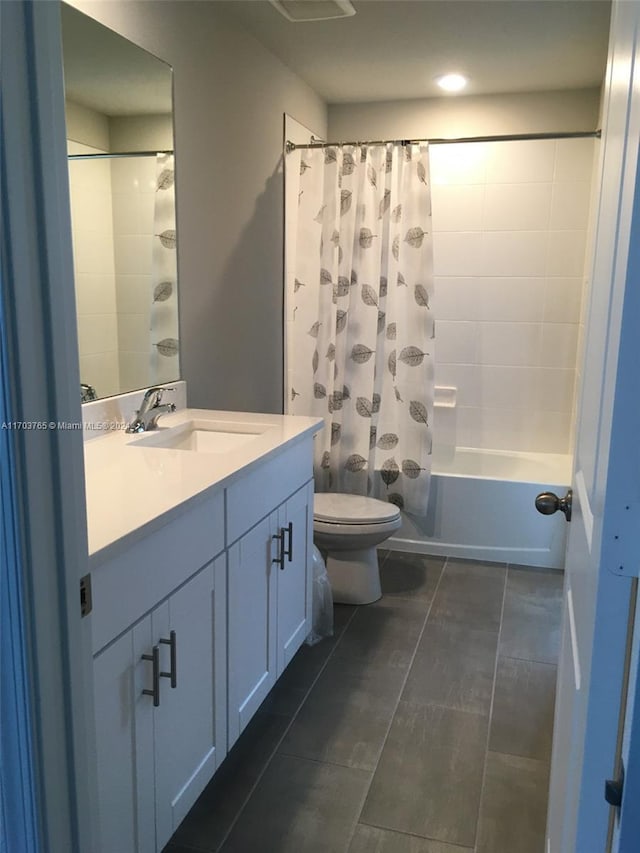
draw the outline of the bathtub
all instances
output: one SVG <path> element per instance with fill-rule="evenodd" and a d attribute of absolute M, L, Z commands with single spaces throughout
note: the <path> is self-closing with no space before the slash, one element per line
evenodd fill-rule
<path fill-rule="evenodd" d="M 540 491 L 551 490 L 563 495 L 571 481 L 572 459 L 571 455 L 529 453 L 468 448 L 451 448 L 434 452 L 428 510 L 424 519 L 403 514 L 403 524 L 395 536 L 384 543 L 384 547 L 402 551 L 561 569 L 563 568 L 567 525 L 563 515 L 543 516 L 536 511 L 533 500 Z"/>

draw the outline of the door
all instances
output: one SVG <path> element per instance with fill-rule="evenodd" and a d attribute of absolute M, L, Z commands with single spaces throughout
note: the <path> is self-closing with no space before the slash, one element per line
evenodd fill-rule
<path fill-rule="evenodd" d="M 614 774 L 623 688 L 632 582 L 628 576 L 637 570 L 640 515 L 637 438 L 640 433 L 639 394 L 636 386 L 634 399 L 630 392 L 638 373 L 637 286 L 631 264 L 628 271 L 629 245 L 640 240 L 640 226 L 632 211 L 637 197 L 636 176 L 640 130 L 640 88 L 635 64 L 640 4 L 614 3 L 605 93 L 599 179 L 600 191 L 593 237 L 592 282 L 587 327 L 573 482 L 573 514 L 568 536 L 565 578 L 565 607 L 559 672 L 550 786 L 547 853 L 599 853 L 607 849 L 610 826 L 610 807 L 604 799 L 604 781 Z M 635 331 L 625 341 L 624 328 L 635 324 Z"/>
<path fill-rule="evenodd" d="M 219 695 L 222 688 L 221 678 L 227 674 L 217 672 L 214 663 L 215 646 L 225 642 L 226 626 L 226 604 L 218 595 L 217 581 L 225 575 L 225 557 L 221 557 L 206 566 L 153 612 L 151 618 L 154 643 L 160 643 L 160 704 L 154 711 L 154 728 L 157 850 L 162 849 L 206 785 L 221 760 L 218 750 L 226 755 L 226 736 L 220 745 L 216 736 L 224 737 L 224 728 L 216 725 L 216 710 L 220 710 Z"/>
<path fill-rule="evenodd" d="M 311 630 L 311 601 L 310 544 L 312 540 L 313 496 L 313 481 L 291 496 L 278 510 L 279 520 L 279 528 L 285 530 L 286 545 L 284 557 L 280 569 L 277 573 L 277 673 L 279 677 Z"/>
<path fill-rule="evenodd" d="M 277 564 L 272 561 L 279 556 L 278 513 L 273 512 L 252 528 L 228 550 L 228 590 L 228 748 L 232 746 L 276 681 L 276 616 Z"/>

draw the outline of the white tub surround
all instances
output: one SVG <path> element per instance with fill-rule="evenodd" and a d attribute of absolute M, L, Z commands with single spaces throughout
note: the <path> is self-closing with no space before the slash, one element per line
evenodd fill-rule
<path fill-rule="evenodd" d="M 89 624 L 93 667 L 100 850 L 156 853 L 162 850 L 310 631 L 312 602 L 313 436 L 321 427 L 319 419 L 187 409 L 164 417 L 156 430 L 132 435 L 121 430 L 85 443 L 85 457 L 91 575 Z"/>
<path fill-rule="evenodd" d="M 394 549 L 421 553 L 562 569 L 567 530 L 565 518 L 559 513 L 553 516 L 542 516 L 535 510 L 534 501 L 539 492 L 550 490 L 563 495 L 571 481 L 572 459 L 570 455 L 526 453 L 468 448 L 441 448 L 434 453 L 430 499 L 427 515 L 420 518 L 404 515 L 402 528 L 385 545 Z"/>

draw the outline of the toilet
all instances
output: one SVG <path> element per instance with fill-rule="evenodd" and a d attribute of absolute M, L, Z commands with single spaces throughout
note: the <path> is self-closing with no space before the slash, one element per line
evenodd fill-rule
<path fill-rule="evenodd" d="M 401 518 L 399 508 L 393 504 L 367 497 L 349 494 L 317 493 L 314 498 L 314 543 L 327 554 L 326 565 L 335 603 L 368 604 L 377 600 L 382 596 L 376 547 L 401 527 Z"/>

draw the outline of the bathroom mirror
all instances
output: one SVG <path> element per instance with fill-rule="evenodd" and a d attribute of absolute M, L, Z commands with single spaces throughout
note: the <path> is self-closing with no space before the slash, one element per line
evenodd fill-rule
<path fill-rule="evenodd" d="M 167 64 L 76 9 L 62 3 L 62 29 L 71 208 L 81 384 L 79 391 L 83 402 L 179 379 L 177 255 L 173 150 L 172 69 Z"/>

